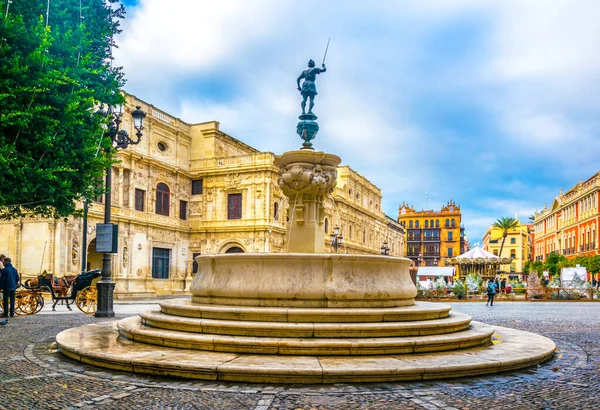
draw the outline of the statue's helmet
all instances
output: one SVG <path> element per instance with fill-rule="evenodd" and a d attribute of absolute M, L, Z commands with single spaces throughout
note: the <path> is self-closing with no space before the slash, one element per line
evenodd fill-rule
<path fill-rule="evenodd" d="M 315 67 L 315 63 L 311 58 L 308 63 L 308 67 Z"/>

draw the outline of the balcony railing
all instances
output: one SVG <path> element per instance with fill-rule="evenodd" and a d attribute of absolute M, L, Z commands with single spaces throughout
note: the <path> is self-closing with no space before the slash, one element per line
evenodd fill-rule
<path fill-rule="evenodd" d="M 438 242 L 440 241 L 440 237 L 438 236 L 436 237 L 424 237 L 424 241 L 427 242 Z"/>
<path fill-rule="evenodd" d="M 422 256 L 427 257 L 439 257 L 440 253 L 438 252 L 427 252 Z"/>
<path fill-rule="evenodd" d="M 407 238 L 407 242 L 420 242 L 420 238 L 418 237 L 412 236 L 408 236 Z"/>
<path fill-rule="evenodd" d="M 595 249 L 595 243 L 593 242 L 591 243 L 580 245 L 580 252 L 588 251 L 591 250 Z"/>

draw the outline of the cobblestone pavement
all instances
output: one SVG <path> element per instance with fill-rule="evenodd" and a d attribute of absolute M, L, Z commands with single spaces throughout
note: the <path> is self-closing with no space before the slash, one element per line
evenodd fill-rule
<path fill-rule="evenodd" d="M 475 320 L 535 332 L 552 338 L 560 349 L 554 359 L 534 369 L 492 376 L 441 381 L 364 384 L 304 385 L 274 385 L 187 381 L 113 372 L 71 361 L 57 351 L 54 338 L 57 333 L 67 328 L 100 321 L 77 311 L 67 314 L 65 307 L 58 307 L 58 312 L 11 319 L 8 325 L 0 327 L 0 409 L 245 409 L 258 410 L 281 409 L 429 409 L 591 409 L 600 408 L 600 303 L 550 302 L 499 302 L 493 307 L 485 307 L 483 303 L 452 303 L 454 310 L 470 314 Z M 135 305 L 119 305 L 115 307 L 118 319 L 136 312 Z"/>

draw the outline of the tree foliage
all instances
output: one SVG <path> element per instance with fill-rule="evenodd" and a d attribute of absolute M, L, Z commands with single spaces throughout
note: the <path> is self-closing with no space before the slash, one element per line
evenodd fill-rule
<path fill-rule="evenodd" d="M 565 267 L 565 263 L 568 261 L 566 257 L 557 253 L 550 253 L 547 257 L 544 263 L 544 270 L 547 270 L 549 274 L 554 277 L 560 274 L 561 267 Z"/>
<path fill-rule="evenodd" d="M 112 67 L 111 49 L 114 45 L 114 36 L 119 33 L 119 21 L 124 15 L 124 9 L 118 0 L 51 0 L 46 26 L 46 1 L 20 0 L 11 2 L 7 18 L 4 7 L 0 24 L 0 129 L 0 179 L 4 187 L 0 191 L 0 218 L 12 218 L 30 214 L 56 218 L 69 216 L 75 212 L 78 199 L 95 197 L 105 169 L 111 164 L 110 151 L 110 140 L 103 137 L 103 118 L 92 115 L 99 102 L 114 104 L 122 102 L 123 98 L 119 91 L 124 84 L 121 68 Z"/>

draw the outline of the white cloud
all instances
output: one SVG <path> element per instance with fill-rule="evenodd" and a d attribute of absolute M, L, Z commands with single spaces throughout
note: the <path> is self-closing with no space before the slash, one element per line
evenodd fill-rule
<path fill-rule="evenodd" d="M 278 153 L 299 147 L 301 140 L 295 133 L 300 97 L 295 89 L 295 79 L 310 57 L 319 62 L 328 36 L 332 38 L 328 58 L 328 71 L 317 80 L 319 92 L 315 108 L 321 127 L 314 146 L 335 154 L 382 189 L 385 210 L 394 217 L 403 199 L 420 207 L 427 188 L 432 204 L 441 204 L 452 198 L 463 205 L 465 225 L 474 236 L 481 236 L 487 225 L 499 217 L 517 213 L 522 216 L 552 200 L 557 183 L 587 177 L 598 168 L 596 155 L 600 147 L 598 114 L 600 85 L 599 25 L 600 1 L 512 0 L 483 2 L 479 0 L 395 1 L 307 1 L 301 4 L 274 0 L 222 0 L 216 3 L 205 0 L 143 0 L 129 12 L 116 56 L 129 78 L 126 90 L 187 122 L 220 121 L 222 130 L 259 149 Z M 449 118 L 448 124 L 429 124 L 428 109 Z M 470 23 L 469 38 L 452 31 Z M 452 109 L 464 104 L 465 112 L 457 121 Z"/>

